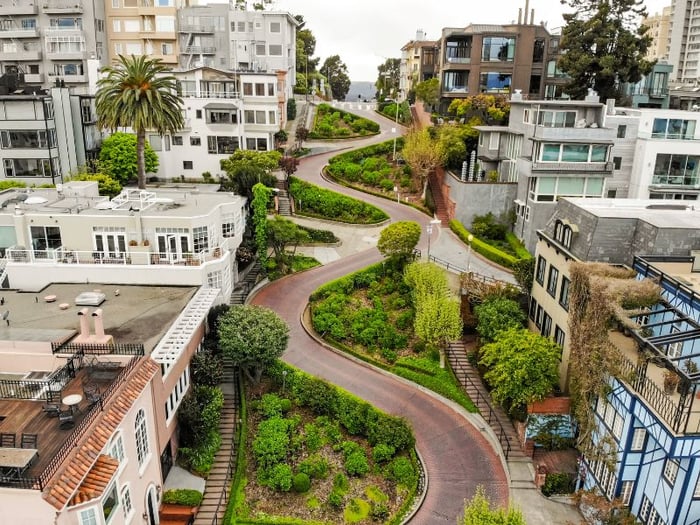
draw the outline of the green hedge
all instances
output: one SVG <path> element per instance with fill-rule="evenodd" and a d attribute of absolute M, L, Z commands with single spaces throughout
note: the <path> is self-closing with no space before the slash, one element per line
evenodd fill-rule
<path fill-rule="evenodd" d="M 506 240 L 509 244 L 519 259 L 528 259 L 532 257 L 532 255 L 525 247 L 521 241 L 517 238 L 515 234 L 511 232 L 506 232 Z"/>
<path fill-rule="evenodd" d="M 295 200 L 297 214 L 329 220 L 354 224 L 377 224 L 390 218 L 383 210 L 364 202 L 309 183 L 295 177 L 289 177 L 289 190 L 291 197 Z"/>
<path fill-rule="evenodd" d="M 500 250 L 473 236 L 471 243 L 472 249 L 489 260 L 511 269 L 519 259 Z M 458 235 L 463 242 L 469 244 L 468 238 L 471 233 L 458 221 L 454 218 L 450 223 L 450 227 L 454 233 Z"/>
<path fill-rule="evenodd" d="M 318 105 L 312 128 L 309 134 L 309 139 L 328 139 L 349 138 L 373 134 L 377 134 L 380 129 L 379 124 L 370 120 L 323 103 Z"/>
<path fill-rule="evenodd" d="M 169 504 L 182 505 L 193 507 L 197 507 L 202 503 L 203 495 L 200 491 L 192 489 L 170 489 L 163 492 L 163 503 Z"/>

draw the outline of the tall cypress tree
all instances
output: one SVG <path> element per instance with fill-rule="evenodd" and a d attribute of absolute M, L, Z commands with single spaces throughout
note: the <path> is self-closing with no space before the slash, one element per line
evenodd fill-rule
<path fill-rule="evenodd" d="M 643 0 L 561 0 L 574 11 L 563 15 L 566 23 L 562 31 L 561 47 L 563 54 L 558 63 L 559 68 L 571 77 L 571 81 L 564 91 L 575 99 L 583 98 L 589 88 L 594 89 L 603 100 L 614 98 L 619 101 L 621 97 L 620 88 L 623 83 L 639 81 L 644 75 L 651 71 L 653 64 L 644 58 L 652 38 L 646 35 L 648 28 L 639 25 L 640 18 L 646 15 L 646 9 L 643 4 Z"/>

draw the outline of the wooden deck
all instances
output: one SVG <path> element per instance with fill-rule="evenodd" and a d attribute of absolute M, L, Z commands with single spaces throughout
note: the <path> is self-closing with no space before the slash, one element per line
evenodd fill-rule
<path fill-rule="evenodd" d="M 58 417 L 50 417 L 42 411 L 45 400 L 0 399 L 0 433 L 15 433 L 18 447 L 20 442 L 22 433 L 33 433 L 38 435 L 37 448 L 39 452 L 33 463 L 24 475 L 29 478 L 36 477 L 42 473 L 67 441 L 74 440 L 74 431 L 89 412 L 89 404 L 83 394 L 83 385 L 90 383 L 98 386 L 102 393 L 122 369 L 113 369 L 109 375 L 103 371 L 98 374 L 90 375 L 87 369 L 79 369 L 76 375 L 64 388 L 61 392 L 61 397 L 73 394 L 79 394 L 84 397 L 77 407 L 75 414 L 75 427 L 68 429 L 60 429 Z M 65 405 L 62 410 L 69 409 Z"/>

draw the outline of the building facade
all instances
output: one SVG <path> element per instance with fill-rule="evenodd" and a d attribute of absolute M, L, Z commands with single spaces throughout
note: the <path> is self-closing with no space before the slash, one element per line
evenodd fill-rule
<path fill-rule="evenodd" d="M 436 41 L 427 40 L 422 30 L 417 30 L 415 39 L 410 41 L 401 48 L 401 55 L 399 85 L 399 92 L 408 93 L 415 89 L 415 85 L 419 83 L 430 79 L 436 77 L 437 56 L 439 52 L 438 45 Z"/>
<path fill-rule="evenodd" d="M 103 2 L 89 2 L 81 0 L 49 0 L 38 2 L 31 0 L 5 0 L 0 8 L 3 16 L 0 22 L 0 66 L 2 74 L 23 74 L 25 83 L 45 88 L 59 84 L 72 87 L 75 94 L 90 94 L 96 84 L 98 68 L 106 64 L 106 52 L 107 34 L 105 26 L 105 10 Z"/>
<path fill-rule="evenodd" d="M 696 41 L 697 37 L 696 33 L 700 28 L 700 10 L 693 0 L 673 0 L 671 14 L 671 23 L 669 31 L 668 60 L 674 67 L 672 80 L 682 84 L 697 85 L 700 78 L 700 71 L 698 67 L 698 60 L 700 56 L 700 50 Z"/>
<path fill-rule="evenodd" d="M 669 33 L 673 11 L 673 6 L 663 7 L 662 12 L 648 16 L 641 21 L 641 25 L 648 27 L 646 35 L 652 38 L 652 42 L 647 50 L 646 59 L 653 61 L 668 59 L 669 55 Z"/>

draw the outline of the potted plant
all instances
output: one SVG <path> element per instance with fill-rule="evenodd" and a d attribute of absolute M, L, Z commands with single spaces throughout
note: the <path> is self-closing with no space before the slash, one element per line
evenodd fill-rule
<path fill-rule="evenodd" d="M 676 373 L 669 370 L 665 370 L 664 373 L 664 381 L 663 379 L 664 393 L 667 395 L 671 395 L 675 391 L 678 386 L 680 379 Z"/>
<path fill-rule="evenodd" d="M 131 239 L 129 242 L 129 246 L 131 247 L 139 245 L 138 244 L 138 243 L 135 239 Z"/>
<path fill-rule="evenodd" d="M 142 245 L 148 247 L 146 246 L 150 246 L 150 241 L 148 239 L 144 239 L 142 242 Z"/>

